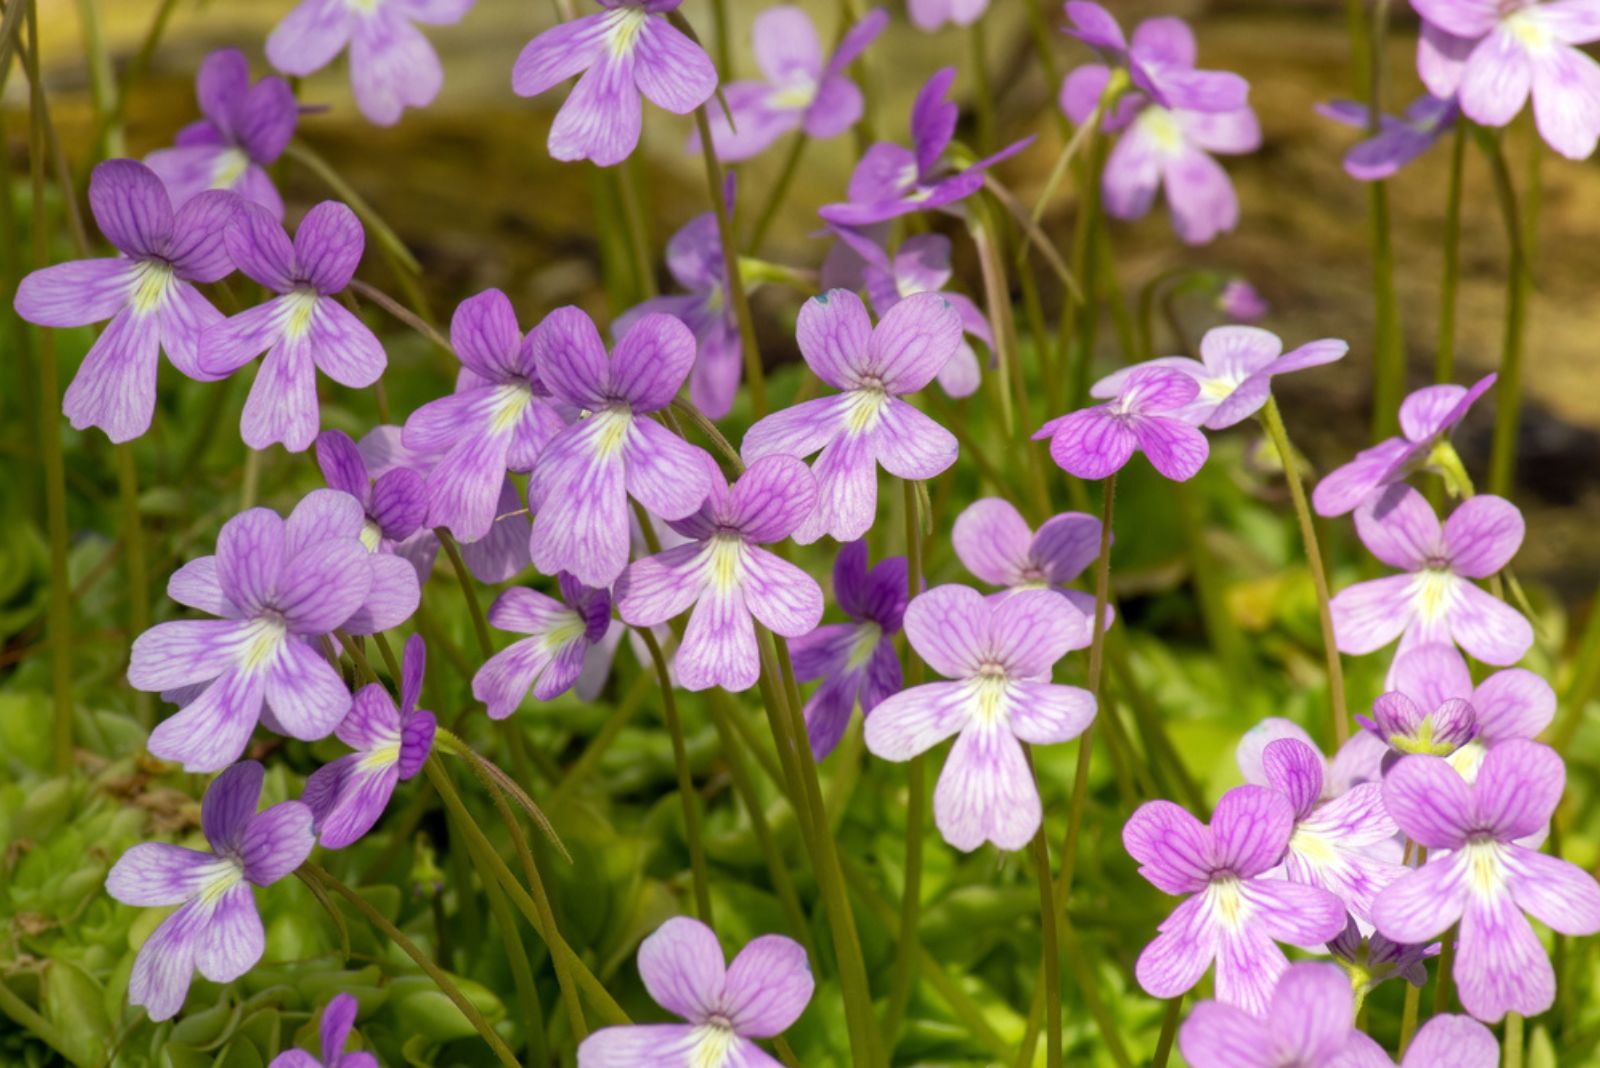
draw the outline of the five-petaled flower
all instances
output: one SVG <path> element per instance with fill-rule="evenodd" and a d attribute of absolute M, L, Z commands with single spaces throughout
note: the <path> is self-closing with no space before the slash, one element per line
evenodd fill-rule
<path fill-rule="evenodd" d="M 380 1068 L 377 1059 L 369 1052 L 344 1052 L 345 1046 L 356 1019 L 359 1007 L 357 1000 L 352 994 L 342 993 L 332 998 L 324 1009 L 320 1029 L 321 1060 L 301 1049 L 290 1049 L 281 1053 L 270 1063 L 269 1068 Z"/>
<path fill-rule="evenodd" d="M 1096 517 L 1072 511 L 1049 518 L 1034 533 L 1013 504 L 1001 498 L 989 497 L 972 502 L 956 519 L 950 539 L 960 562 L 980 581 L 1012 590 L 1054 589 L 1069 600 L 1082 618 L 1069 649 L 1087 648 L 1093 637 L 1091 622 L 1096 599 L 1092 594 L 1068 588 L 1099 555 L 1102 525 Z M 1115 609 L 1107 604 L 1105 619 L 1108 627 L 1115 618 Z"/>
<path fill-rule="evenodd" d="M 1378 131 L 1351 148 L 1344 158 L 1344 169 L 1359 181 L 1374 181 L 1389 178 L 1422 154 L 1455 126 L 1461 114 L 1455 98 L 1443 99 L 1425 94 L 1411 103 L 1401 116 L 1380 115 Z M 1324 116 L 1346 125 L 1365 130 L 1370 125 L 1371 111 L 1367 104 L 1349 100 L 1335 100 L 1318 106 L 1317 111 Z"/>
<path fill-rule="evenodd" d="M 1050 439 L 1050 455 L 1056 464 L 1074 476 L 1089 480 L 1104 479 L 1120 471 L 1138 450 L 1143 452 L 1159 473 L 1175 481 L 1186 481 L 1197 473 L 1209 455 L 1208 439 L 1183 416 L 1200 395 L 1200 384 L 1191 374 L 1165 367 L 1142 366 L 1131 370 L 1120 382 L 1116 396 L 1106 402 L 1050 420 L 1031 436 L 1036 440 Z"/>
<path fill-rule="evenodd" d="M 610 622 L 612 599 L 608 591 L 589 588 L 564 571 L 557 577 L 561 601 L 526 587 L 514 587 L 503 592 L 491 607 L 487 621 L 497 629 L 530 635 L 492 656 L 479 668 L 472 681 L 473 696 L 486 704 L 490 718 L 501 719 L 513 714 L 531 689 L 537 700 L 548 701 L 574 687 L 592 650 L 606 634 Z"/>

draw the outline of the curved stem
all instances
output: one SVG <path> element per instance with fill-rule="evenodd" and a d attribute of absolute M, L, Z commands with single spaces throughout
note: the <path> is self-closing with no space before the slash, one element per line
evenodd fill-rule
<path fill-rule="evenodd" d="M 703 104 L 695 113 L 707 182 L 722 249 L 727 298 L 733 307 L 739 330 L 746 377 L 751 399 L 753 417 L 758 419 L 768 413 L 764 373 L 750 309 L 740 272 L 738 250 L 725 194 L 723 172 L 712 142 L 707 109 Z"/>
<path fill-rule="evenodd" d="M 700 821 L 699 800 L 689 767 L 687 751 L 671 678 L 666 662 L 655 636 L 647 626 L 634 629 L 649 650 L 659 684 L 665 718 L 672 744 L 679 793 L 684 812 L 685 832 L 689 853 L 698 918 L 709 926 L 713 925 L 713 915 Z"/>
<path fill-rule="evenodd" d="M 1173 1047 L 1181 1012 L 1183 996 L 1179 995 L 1168 1000 L 1167 1007 L 1164 1013 L 1162 1027 L 1152 1061 L 1152 1068 L 1166 1068 Z"/>

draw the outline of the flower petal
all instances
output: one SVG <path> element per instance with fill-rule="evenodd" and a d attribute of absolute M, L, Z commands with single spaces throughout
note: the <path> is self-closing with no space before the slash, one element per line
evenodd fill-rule
<path fill-rule="evenodd" d="M 728 967 L 720 1006 L 735 1032 L 743 1037 L 768 1038 L 780 1034 L 794 1024 L 812 998 L 815 982 L 804 948 L 790 938 L 778 935 L 765 935 L 752 940 L 735 957 Z"/>
<path fill-rule="evenodd" d="M 688 1020 L 701 1021 L 721 1006 L 727 972 L 723 952 L 712 929 L 697 920 L 680 916 L 667 920 L 640 944 L 637 956 L 640 975 L 651 996 L 661 1007 Z"/>
<path fill-rule="evenodd" d="M 946 842 L 966 853 L 989 841 L 1005 851 L 1024 848 L 1041 826 L 1042 808 L 1032 773 L 1017 738 L 998 724 L 970 725 L 960 733 L 946 761 L 934 793 L 934 820 Z M 867 725 L 883 714 L 881 705 Z"/>

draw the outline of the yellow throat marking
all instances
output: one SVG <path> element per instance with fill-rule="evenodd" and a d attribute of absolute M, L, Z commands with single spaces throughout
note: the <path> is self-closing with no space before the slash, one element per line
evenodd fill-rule
<path fill-rule="evenodd" d="M 141 260 L 135 266 L 132 273 L 132 305 L 136 314 L 147 314 L 158 309 L 164 302 L 174 280 L 174 270 L 167 264 L 151 260 Z"/>

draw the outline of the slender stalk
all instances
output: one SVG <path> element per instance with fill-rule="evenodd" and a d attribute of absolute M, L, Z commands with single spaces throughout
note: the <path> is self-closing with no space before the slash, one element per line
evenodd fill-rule
<path fill-rule="evenodd" d="M 540 1068 L 550 1063 L 543 1009 L 515 915 L 510 908 L 503 890 L 492 880 L 484 880 L 484 888 L 494 920 L 504 939 L 508 964 L 524 1018 L 522 1025 L 528 1041 L 526 1068 Z"/>
<path fill-rule="evenodd" d="M 1503 1068 L 1523 1068 L 1524 1060 L 1524 1018 L 1520 1013 L 1507 1013 L 1505 1021 L 1503 1045 L 1504 1055 Z"/>
<path fill-rule="evenodd" d="M 92 143 L 97 145 L 106 140 L 108 134 L 121 123 L 126 102 L 133 86 L 147 71 L 177 5 L 177 0 L 162 0 L 138 51 L 125 68 L 121 85 L 113 101 L 113 107 L 99 115 Z"/>
<path fill-rule="evenodd" d="M 1414 1037 L 1418 1023 L 1420 999 L 1420 989 L 1407 981 L 1405 987 L 1399 1043 L 1397 1056 L 1403 1058 Z"/>
<path fill-rule="evenodd" d="M 1183 995 L 1169 999 L 1163 1017 L 1162 1027 L 1152 1061 L 1152 1068 L 1166 1068 L 1173 1047 L 1181 1012 Z"/>
<path fill-rule="evenodd" d="M 1383 181 L 1367 183 L 1374 255 L 1374 289 L 1376 300 L 1375 376 L 1372 424 L 1374 441 L 1390 436 L 1398 425 L 1398 409 L 1405 385 L 1406 365 L 1395 284 L 1394 261 L 1387 189 Z"/>
<path fill-rule="evenodd" d="M 384 634 L 380 632 L 372 636 L 393 682 L 398 688 L 403 677 L 402 668 Z"/>
<path fill-rule="evenodd" d="M 459 546 L 447 528 L 437 527 L 434 532 L 448 556 L 467 604 L 475 635 L 482 655 L 486 658 L 494 654 L 494 643 L 489 631 L 486 617 L 483 612 L 471 574 L 466 565 Z"/>
<path fill-rule="evenodd" d="M 1592 599 L 1588 620 L 1579 639 L 1573 659 L 1576 669 L 1559 702 L 1565 709 L 1546 735 L 1548 742 L 1559 751 L 1566 751 L 1570 746 L 1583 720 L 1589 702 L 1600 685 L 1600 593 Z"/>
<path fill-rule="evenodd" d="M 1229 685 L 1237 696 L 1248 689 L 1253 671 L 1248 648 L 1227 604 L 1220 566 L 1206 538 L 1204 507 L 1192 483 L 1172 483 L 1177 514 L 1188 550 L 1193 582 L 1205 629 L 1212 645 L 1225 667 Z"/>
<path fill-rule="evenodd" d="M 980 18 L 972 21 L 967 31 L 973 79 L 978 147 L 980 152 L 986 154 L 994 150 L 996 125 L 994 110 L 994 96 L 988 69 L 984 19 Z"/>
<path fill-rule="evenodd" d="M 381 290 L 359 279 L 353 279 L 349 282 L 349 288 L 367 300 L 377 305 L 397 320 L 417 333 L 444 352 L 454 356 L 454 351 L 448 339 L 437 328 Z"/>
<path fill-rule="evenodd" d="M 117 95 L 116 77 L 98 17 L 96 0 L 78 0 L 77 5 L 85 52 L 88 58 L 91 93 L 97 122 L 103 122 L 106 116 L 115 115 Z M 113 123 L 107 128 L 97 131 L 100 137 L 92 146 L 99 159 L 124 156 L 125 152 L 121 130 Z"/>
<path fill-rule="evenodd" d="M 1447 931 L 1441 942 L 1441 948 L 1436 967 L 1436 981 L 1432 1015 L 1438 1016 L 1449 1012 L 1453 975 L 1453 964 L 1455 944 L 1454 931 Z"/>
<path fill-rule="evenodd" d="M 731 58 L 731 30 L 726 0 L 711 0 L 714 37 L 714 53 L 721 82 L 725 84 L 732 81 L 734 77 Z"/>
<path fill-rule="evenodd" d="M 623 207 L 624 227 L 632 259 L 637 290 L 635 296 L 638 301 L 656 296 L 658 291 L 654 263 L 643 209 L 634 171 L 634 159 L 630 158 L 616 168 L 619 198 Z"/>
<path fill-rule="evenodd" d="M 252 448 L 247 447 L 241 479 L 240 506 L 242 511 L 255 506 L 258 496 L 262 453 Z"/>
<path fill-rule="evenodd" d="M 738 452 L 715 424 L 691 402 L 683 398 L 675 398 L 671 403 L 672 410 L 687 417 L 713 445 L 725 460 L 732 475 L 731 480 L 744 472 L 744 465 Z"/>
<path fill-rule="evenodd" d="M 0 1012 L 45 1044 L 55 1050 L 65 1060 L 71 1057 L 68 1045 L 56 1028 L 11 990 L 4 980 L 0 977 Z"/>
<path fill-rule="evenodd" d="M 1517 440 L 1521 412 L 1522 372 L 1527 305 L 1531 289 L 1531 277 L 1527 267 L 1526 248 L 1516 192 L 1502 146 L 1492 135 L 1480 130 L 1480 144 L 1487 155 L 1508 244 L 1506 312 L 1497 390 L 1496 419 L 1492 442 L 1487 492 L 1501 496 L 1507 495 L 1514 477 Z"/>
<path fill-rule="evenodd" d="M 709 926 L 713 924 L 713 915 L 700 821 L 699 800 L 688 764 L 688 757 L 671 678 L 658 642 L 649 627 L 634 628 L 649 650 L 659 684 L 665 718 L 672 744 L 680 799 L 684 810 L 685 830 L 690 860 L 698 918 Z"/>
<path fill-rule="evenodd" d="M 754 417 L 759 419 L 768 412 L 764 372 L 756 339 L 753 320 L 739 267 L 738 249 L 725 194 L 723 172 L 714 150 L 706 105 L 695 111 L 709 193 L 717 223 L 722 250 L 727 298 L 733 306 L 740 335 L 745 371 Z"/>
<path fill-rule="evenodd" d="M 1458 120 L 1452 139 L 1451 157 L 1443 235 L 1439 322 L 1434 382 L 1441 384 L 1453 381 L 1455 370 L 1457 295 L 1460 267 L 1460 252 L 1461 216 L 1465 150 L 1467 136 L 1464 120 Z"/>
<path fill-rule="evenodd" d="M 810 139 L 803 129 L 795 133 L 779 174 L 751 231 L 746 247 L 751 255 L 759 254 L 763 242 L 798 172 L 799 166 Z"/>
<path fill-rule="evenodd" d="M 1063 1025 L 1060 983 L 1061 954 L 1057 929 L 1057 915 L 1050 860 L 1045 826 L 1042 821 L 1029 846 L 1037 877 L 1040 897 L 1041 935 L 1043 961 L 1041 971 L 1044 988 L 1044 1029 L 1046 1037 L 1046 1056 L 1048 1068 L 1058 1068 L 1062 1065 Z M 1029 753 L 1029 766 L 1032 771 L 1032 759 Z"/>
<path fill-rule="evenodd" d="M 617 704 L 611 715 L 604 723 L 547 798 L 547 806 L 555 812 L 564 802 L 593 772 L 606 752 L 630 721 L 647 694 L 653 679 L 651 673 L 641 672 Z"/>
<path fill-rule="evenodd" d="M 1075 359 L 1070 368 L 1070 392 L 1064 403 L 1052 405 L 1052 411 L 1079 407 L 1088 395 L 1099 320 L 1096 243 L 1096 232 L 1101 225 L 1101 179 L 1107 155 L 1106 139 L 1092 133 L 1087 165 L 1082 170 L 1083 187 L 1080 196 L 1081 209 L 1074 231 L 1072 272 L 1083 289 L 1083 299 L 1075 305 L 1076 321 L 1067 320 L 1073 327 L 1073 352 Z"/>

